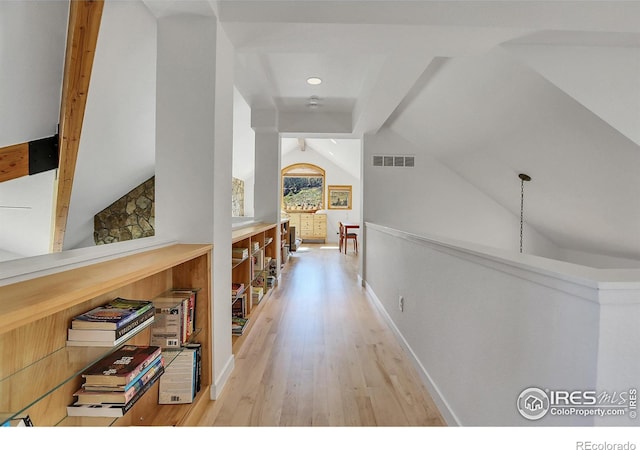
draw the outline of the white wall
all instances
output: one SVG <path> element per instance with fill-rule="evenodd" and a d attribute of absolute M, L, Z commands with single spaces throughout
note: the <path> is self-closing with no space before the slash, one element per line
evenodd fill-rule
<path fill-rule="evenodd" d="M 516 410 L 516 400 L 522 390 L 531 386 L 554 390 L 575 390 L 622 391 L 635 387 L 640 369 L 635 342 L 640 338 L 636 324 L 640 308 L 638 289 L 639 271 L 601 271 L 529 255 L 521 255 L 470 244 L 413 235 L 368 223 L 366 229 L 365 279 L 369 291 L 414 359 L 431 393 L 448 422 L 465 426 L 539 426 L 612 424 L 627 426 L 636 424 L 627 417 L 596 419 L 573 415 L 562 417 L 548 415 L 537 422 L 526 421 Z M 404 295 L 404 312 L 400 311 L 397 300 Z"/>
<path fill-rule="evenodd" d="M 56 134 L 59 117 L 69 1 L 58 1 L 0 2 L 0 97 L 2 104 L 0 112 L 0 147 L 27 142 Z M 47 253 L 50 249 L 54 171 L 7 181 L 0 183 L 0 261 Z M 2 208 L 1 206 L 18 206 L 22 208 Z"/>
<path fill-rule="evenodd" d="M 211 271 L 213 304 L 211 320 L 213 333 L 212 344 L 213 398 L 218 395 L 233 367 L 233 356 L 231 352 L 231 308 L 230 299 L 231 261 L 229 257 L 231 250 L 232 131 L 233 127 L 233 49 L 215 18 L 191 15 L 177 15 L 158 19 L 157 118 L 156 211 L 157 237 L 189 243 L 215 243 Z"/>
<path fill-rule="evenodd" d="M 254 185 L 255 163 L 255 133 L 251 126 L 251 110 L 248 104 L 236 88 L 234 86 L 234 107 L 233 130 L 233 177 L 243 180 L 245 192 L 244 203 L 244 211 L 246 217 L 254 217 Z"/>
<path fill-rule="evenodd" d="M 152 176 L 155 171 L 156 49 L 157 24 L 155 19 L 141 2 L 132 1 L 105 2 L 97 44 L 87 100 L 63 249 L 69 249 L 93 245 L 94 215 Z"/>
<path fill-rule="evenodd" d="M 432 157 L 427 149 L 417 148 L 391 130 L 384 128 L 375 135 L 364 135 L 364 220 L 398 228 L 402 230 L 452 238 L 494 247 L 519 251 L 520 219 Z M 525 224 L 523 252 L 553 258 L 557 256 L 555 244 Z M 416 155 L 415 168 L 372 167 L 372 155 Z"/>
<path fill-rule="evenodd" d="M 309 163 L 317 165 L 325 170 L 325 185 L 351 185 L 353 206 L 351 210 L 337 210 L 325 209 L 327 216 L 327 243 L 338 243 L 338 221 L 359 223 L 361 218 L 361 206 L 360 197 L 361 183 L 360 178 L 354 176 L 344 168 L 338 165 L 315 150 L 311 146 L 307 146 L 305 152 L 295 149 L 288 152 L 283 152 L 281 166 L 284 168 L 292 164 L 301 163 Z M 342 149 L 346 151 L 354 150 L 350 148 L 348 149 Z M 327 193 L 325 186 L 325 202 Z M 338 153 L 341 149 L 335 149 Z"/>
<path fill-rule="evenodd" d="M 68 0 L 44 1 L 0 1 L 0 96 L 2 103 L 0 110 L 0 147 L 21 143 L 54 135 L 59 121 L 61 94 L 69 4 Z"/>
<path fill-rule="evenodd" d="M 49 253 L 50 246 L 54 177 L 56 171 L 52 170 L 37 174 L 22 177 L 0 183 L 0 206 L 11 206 L 20 208 L 0 208 L 0 251 L 0 261 Z"/>

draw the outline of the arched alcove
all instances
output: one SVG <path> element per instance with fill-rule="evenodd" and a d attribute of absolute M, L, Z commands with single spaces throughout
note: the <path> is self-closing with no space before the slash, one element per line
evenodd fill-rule
<path fill-rule="evenodd" d="M 325 170 L 318 166 L 308 163 L 298 163 L 287 166 L 281 170 L 281 174 L 282 210 L 289 212 L 314 212 L 320 210 L 325 209 Z"/>

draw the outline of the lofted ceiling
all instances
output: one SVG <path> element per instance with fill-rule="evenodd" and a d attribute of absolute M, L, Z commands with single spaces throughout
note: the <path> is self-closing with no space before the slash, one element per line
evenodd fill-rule
<path fill-rule="evenodd" d="M 640 188 L 635 172 L 640 168 L 640 2 L 496 1 L 219 1 L 216 5 L 223 28 L 236 48 L 236 86 L 252 108 L 276 109 L 280 115 L 280 126 L 287 136 L 327 136 L 358 137 L 387 126 L 414 144 L 417 150 L 427 152 L 518 217 L 519 213 L 519 172 L 528 172 L 534 179 L 527 187 L 527 221 L 559 247 L 640 260 L 640 206 L 634 203 Z M 306 106 L 311 96 L 319 96 L 322 106 L 313 110 Z M 309 86 L 304 82 L 310 75 L 324 79 L 320 86 Z"/>
<path fill-rule="evenodd" d="M 217 15 L 236 52 L 235 85 L 252 109 L 276 109 L 279 114 L 279 126 L 285 137 L 305 137 L 311 147 L 330 156 L 326 138 L 353 139 L 389 126 L 421 151 L 428 152 L 509 211 L 519 215 L 518 172 L 526 171 L 534 178 L 527 188 L 527 220 L 560 247 L 640 259 L 640 207 L 633 204 L 640 189 L 635 173 L 640 164 L 640 51 L 640 2 L 616 1 L 577 1 L 349 0 L 219 0 L 141 0 L 155 18 L 176 14 Z M 305 80 L 312 75 L 324 79 L 320 86 L 309 86 Z M 320 107 L 313 109 L 306 106 L 311 96 L 319 97 Z M 0 50 L 10 56 L 10 49 L 0 40 Z M 59 103 L 59 89 L 56 84 L 53 106 Z M 19 131 L 14 125 L 2 132 Z"/>

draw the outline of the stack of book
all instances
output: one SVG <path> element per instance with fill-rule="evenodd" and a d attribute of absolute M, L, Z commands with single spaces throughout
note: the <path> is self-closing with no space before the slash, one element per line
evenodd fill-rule
<path fill-rule="evenodd" d="M 84 383 L 80 389 L 73 394 L 78 398 L 76 402 L 67 407 L 67 416 L 106 417 L 122 417 L 137 402 L 164 373 L 164 360 L 159 346 L 141 346 L 125 345 L 100 360 L 83 372 Z"/>
<path fill-rule="evenodd" d="M 232 248 L 232 260 L 233 264 L 237 264 L 248 258 L 249 254 L 249 249 L 247 248 Z"/>
<path fill-rule="evenodd" d="M 265 288 L 261 287 L 252 286 L 251 288 L 252 296 L 252 302 L 255 306 L 256 305 L 261 301 L 264 295 L 264 289 Z"/>
<path fill-rule="evenodd" d="M 232 334 L 238 336 L 242 335 L 244 331 L 249 320 L 249 318 L 245 318 L 233 316 L 232 319 Z"/>
<path fill-rule="evenodd" d="M 245 292 L 245 287 L 244 283 L 239 283 L 233 282 L 232 285 L 232 303 L 239 296 L 237 295 L 241 295 Z"/>
<path fill-rule="evenodd" d="M 73 318 L 68 333 L 67 346 L 85 346 L 114 347 L 122 344 L 154 321 L 155 313 L 152 302 L 147 300 L 133 300 L 121 298 L 116 298 L 107 304 L 102 305 Z"/>
<path fill-rule="evenodd" d="M 265 259 L 264 254 L 264 250 L 259 250 L 252 255 L 252 261 L 253 273 L 256 273 L 263 270 L 264 268 L 264 263 Z"/>
<path fill-rule="evenodd" d="M 247 301 L 247 292 L 245 292 L 239 296 L 236 301 L 232 303 L 232 316 L 237 317 L 244 318 L 247 313 L 246 309 Z"/>
<path fill-rule="evenodd" d="M 178 348 L 189 342 L 195 331 L 195 313 L 196 291 L 187 289 L 172 289 L 165 292 L 152 300 L 155 310 L 155 320 L 151 328 L 151 345 L 156 345 L 162 348 Z"/>
<path fill-rule="evenodd" d="M 260 248 L 260 243 L 257 241 L 252 241 L 252 252 L 255 252 L 259 250 Z"/>

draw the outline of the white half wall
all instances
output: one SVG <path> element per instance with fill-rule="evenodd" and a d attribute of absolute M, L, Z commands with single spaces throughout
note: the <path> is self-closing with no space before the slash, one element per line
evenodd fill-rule
<path fill-rule="evenodd" d="M 640 312 L 640 270 L 613 271 L 595 269 L 477 245 L 413 234 L 367 222 L 365 227 L 366 247 L 364 277 L 369 292 L 411 355 L 427 386 L 448 423 L 466 426 L 543 426 L 638 425 L 629 416 L 600 418 L 572 415 L 560 416 L 549 413 L 538 421 L 531 421 L 521 416 L 516 407 L 518 396 L 527 387 L 555 390 L 589 390 L 619 392 L 637 387 L 640 364 L 637 355 L 640 332 L 636 325 Z M 399 296 L 404 296 L 404 310 L 399 309 Z"/>
<path fill-rule="evenodd" d="M 386 225 L 407 231 L 439 236 L 505 249 L 519 251 L 520 220 L 487 195 L 439 162 L 425 148 L 418 148 L 388 128 L 384 128 L 375 135 L 365 135 L 363 148 L 364 192 L 364 220 Z M 558 251 L 555 244 L 524 223 L 524 253 L 555 258 Z M 415 168 L 372 167 L 373 155 L 416 155 Z M 519 190 L 513 200 L 519 204 Z"/>

